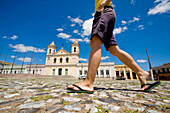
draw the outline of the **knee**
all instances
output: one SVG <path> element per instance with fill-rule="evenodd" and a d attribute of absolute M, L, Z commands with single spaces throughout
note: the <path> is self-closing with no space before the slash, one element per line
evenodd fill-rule
<path fill-rule="evenodd" d="M 117 56 L 117 55 L 119 51 L 119 47 L 116 45 L 112 45 L 114 46 L 110 46 L 108 50 L 111 55 Z"/>
<path fill-rule="evenodd" d="M 96 48 L 101 48 L 102 42 L 98 36 L 93 36 L 92 40 L 90 41 L 90 45 L 91 49 Z"/>

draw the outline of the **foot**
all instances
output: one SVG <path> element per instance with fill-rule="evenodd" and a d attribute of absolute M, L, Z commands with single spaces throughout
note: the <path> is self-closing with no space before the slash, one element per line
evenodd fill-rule
<path fill-rule="evenodd" d="M 146 71 L 142 71 L 144 72 L 140 72 L 137 74 L 139 78 L 139 80 L 142 86 L 145 82 L 146 84 L 146 79 L 151 75 Z M 143 91 L 149 87 L 146 85 L 139 90 Z"/>
<path fill-rule="evenodd" d="M 81 83 L 77 83 L 74 85 L 77 85 L 83 89 L 83 90 L 90 91 L 94 91 L 93 86 L 93 84 L 91 84 L 85 80 L 86 81 L 79 82 Z M 68 88 L 70 88 L 76 91 L 78 91 L 81 90 L 76 87 L 72 85 L 69 85 Z"/>

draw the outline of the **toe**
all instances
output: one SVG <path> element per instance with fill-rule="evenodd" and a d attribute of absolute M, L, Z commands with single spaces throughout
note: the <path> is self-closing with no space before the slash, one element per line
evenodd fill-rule
<path fill-rule="evenodd" d="M 147 86 L 143 86 L 145 87 L 141 88 L 141 91 L 143 91 L 149 87 Z"/>

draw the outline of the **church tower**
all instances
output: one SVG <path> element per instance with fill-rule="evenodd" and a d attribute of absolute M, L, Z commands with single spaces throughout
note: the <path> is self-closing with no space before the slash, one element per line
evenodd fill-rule
<path fill-rule="evenodd" d="M 79 49 L 80 45 L 79 44 L 77 41 L 76 39 L 72 45 L 72 52 L 70 53 L 74 54 L 78 54 L 79 56 Z"/>
<path fill-rule="evenodd" d="M 48 45 L 47 55 L 50 55 L 55 53 L 57 48 L 54 43 L 54 40 L 50 45 L 49 47 Z"/>

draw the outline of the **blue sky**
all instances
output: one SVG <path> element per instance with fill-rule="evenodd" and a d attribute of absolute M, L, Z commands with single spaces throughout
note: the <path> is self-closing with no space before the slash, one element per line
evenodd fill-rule
<path fill-rule="evenodd" d="M 0 52 L 2 51 L 0 58 L 3 62 L 4 60 L 9 46 L 9 50 L 8 57 L 6 62 L 13 62 L 14 57 L 16 48 L 18 47 L 18 51 L 17 56 L 15 63 L 18 64 L 22 64 L 25 48 L 27 47 L 26 59 L 25 64 L 28 64 L 31 59 L 33 49 L 35 51 L 33 61 L 33 63 L 44 64 L 45 62 L 47 47 L 53 40 L 57 48 L 57 50 L 61 49 L 63 42 L 65 51 L 71 52 L 71 45 L 76 38 L 79 42 L 80 46 L 80 58 L 81 62 L 88 62 L 88 59 L 90 51 L 90 46 L 89 42 L 91 30 L 91 25 L 93 20 L 94 10 L 94 0 L 82 0 L 80 3 L 80 0 L 67 0 L 63 1 L 55 0 L 0 0 Z M 113 5 L 117 16 L 114 33 L 119 46 L 123 50 L 129 53 L 139 65 L 143 70 L 149 70 L 148 62 L 147 60 L 146 49 L 148 49 L 152 65 L 152 67 L 159 66 L 165 63 L 170 63 L 170 31 L 169 33 L 170 25 L 170 1 L 168 0 L 113 0 Z M 115 64 L 122 64 L 116 57 L 112 56 L 105 50 L 104 46 L 102 46 L 102 58 L 101 62 L 115 62 Z"/>

